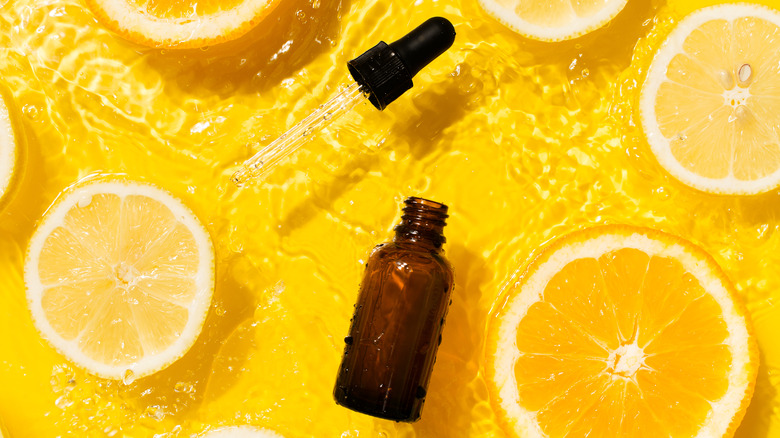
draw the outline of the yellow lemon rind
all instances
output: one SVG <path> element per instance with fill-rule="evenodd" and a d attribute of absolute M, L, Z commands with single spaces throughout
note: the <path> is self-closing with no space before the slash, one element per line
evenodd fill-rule
<path fill-rule="evenodd" d="M 57 351 L 78 366 L 99 377 L 117 380 L 125 379 L 130 372 L 134 379 L 150 375 L 167 367 L 185 354 L 195 342 L 205 322 L 211 302 L 215 283 L 215 264 L 214 249 L 209 233 L 191 210 L 178 199 L 166 191 L 151 184 L 105 179 L 78 184 L 64 191 L 49 209 L 35 231 L 28 247 L 24 272 L 28 305 L 36 328 Z M 81 352 L 76 342 L 66 340 L 49 324 L 41 304 L 43 286 L 39 276 L 38 257 L 48 236 L 62 223 L 66 213 L 84 199 L 89 199 L 93 196 L 106 193 L 120 196 L 137 195 L 146 196 L 167 206 L 176 218 L 189 229 L 196 241 L 199 252 L 198 274 L 195 279 L 197 287 L 196 297 L 188 308 L 189 312 L 188 322 L 175 342 L 159 353 L 145 357 L 133 364 L 116 366 L 97 361 Z"/>
<path fill-rule="evenodd" d="M 704 288 L 721 305 L 730 335 L 728 344 L 737 363 L 732 363 L 728 391 L 709 415 L 697 438 L 723 438 L 732 437 L 743 417 L 753 395 L 758 367 L 758 349 L 746 309 L 738 297 L 735 288 L 713 258 L 699 247 L 678 237 L 654 229 L 620 225 L 607 225 L 577 231 L 555 240 L 534 259 L 516 282 L 508 286 L 502 296 L 503 303 L 495 309 L 488 322 L 488 331 L 485 349 L 485 371 L 492 404 L 503 427 L 512 437 L 533 438 L 547 438 L 534 419 L 534 413 L 525 410 L 516 402 L 518 395 L 513 368 L 516 352 L 517 325 L 531 304 L 537 302 L 548 281 L 569 262 L 584 257 L 597 257 L 605 253 L 623 248 L 637 248 L 651 255 L 665 255 L 677 258 L 689 272 L 699 280 Z M 500 340 L 511 339 L 509 343 Z"/>

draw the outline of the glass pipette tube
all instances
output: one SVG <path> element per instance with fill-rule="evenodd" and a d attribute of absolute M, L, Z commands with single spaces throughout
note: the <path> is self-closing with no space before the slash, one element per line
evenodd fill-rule
<path fill-rule="evenodd" d="M 240 169 L 234 173 L 231 179 L 237 186 L 241 187 L 248 181 L 255 178 L 260 179 L 264 178 L 273 167 L 280 161 L 289 156 L 314 137 L 314 134 L 349 112 L 356 104 L 367 99 L 367 95 L 359 84 L 355 82 L 345 88 L 339 93 L 308 116 L 265 147 L 244 163 Z"/>

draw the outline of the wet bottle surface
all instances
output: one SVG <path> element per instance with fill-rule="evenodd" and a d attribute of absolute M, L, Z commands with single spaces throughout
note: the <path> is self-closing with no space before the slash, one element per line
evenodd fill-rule
<path fill-rule="evenodd" d="M 345 349 L 334 392 L 337 403 L 353 410 L 379 417 L 399 421 L 416 421 L 420 416 L 449 304 L 453 280 L 452 271 L 441 249 L 445 239 L 442 233 L 447 215 L 447 205 L 415 197 L 406 199 L 401 223 L 396 228 L 394 241 L 376 247 L 369 258 L 348 335 L 345 339 Z"/>

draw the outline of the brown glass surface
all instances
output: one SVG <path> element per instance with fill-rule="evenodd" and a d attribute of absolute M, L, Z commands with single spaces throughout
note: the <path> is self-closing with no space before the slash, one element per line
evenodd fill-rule
<path fill-rule="evenodd" d="M 369 259 L 355 309 L 334 393 L 337 403 L 354 410 L 379 417 L 400 421 L 419 420 L 449 304 L 453 279 L 451 269 L 440 248 L 444 240 L 442 233 L 447 207 L 442 204 L 411 197 L 406 202 L 402 224 L 396 227 L 396 235 L 393 242 L 376 246 Z"/>

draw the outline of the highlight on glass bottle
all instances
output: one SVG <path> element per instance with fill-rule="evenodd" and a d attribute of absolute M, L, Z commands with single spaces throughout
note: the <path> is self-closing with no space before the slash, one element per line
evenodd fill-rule
<path fill-rule="evenodd" d="M 453 282 L 453 272 L 441 249 L 446 240 L 443 234 L 448 208 L 445 204 L 411 196 L 405 202 L 401 223 L 395 227 L 395 236 L 392 242 L 377 245 L 370 255 L 358 296 L 334 390 L 335 401 L 340 405 L 362 413 L 391 420 L 413 422 L 420 418 L 449 306 Z"/>

